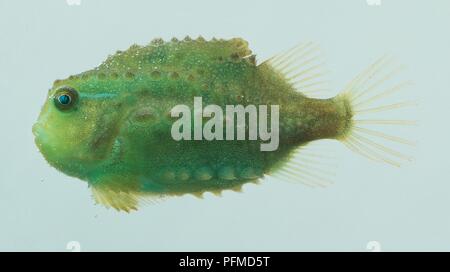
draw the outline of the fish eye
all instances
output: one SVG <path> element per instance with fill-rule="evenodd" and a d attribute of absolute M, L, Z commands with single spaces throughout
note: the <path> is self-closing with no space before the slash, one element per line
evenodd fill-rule
<path fill-rule="evenodd" d="M 55 93 L 53 99 L 56 107 L 61 110 L 67 110 L 72 108 L 75 104 L 78 98 L 78 94 L 76 90 L 72 88 L 63 86 L 65 87 L 60 87 Z"/>

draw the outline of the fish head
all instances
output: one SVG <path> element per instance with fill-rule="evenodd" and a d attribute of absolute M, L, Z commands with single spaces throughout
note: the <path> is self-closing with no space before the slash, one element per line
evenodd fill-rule
<path fill-rule="evenodd" d="M 121 103 L 117 101 L 114 88 L 106 83 L 96 79 L 86 80 L 74 79 L 70 77 L 68 79 L 56 81 L 48 94 L 37 121 L 32 128 L 35 138 L 35 143 L 45 158 L 52 166 L 69 175 L 81 177 L 95 170 L 109 158 L 120 129 L 120 123 L 118 119 L 121 115 Z"/>

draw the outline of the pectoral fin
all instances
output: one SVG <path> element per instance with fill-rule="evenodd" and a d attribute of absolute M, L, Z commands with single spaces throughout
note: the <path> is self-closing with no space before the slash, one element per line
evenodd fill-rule
<path fill-rule="evenodd" d="M 122 211 L 129 212 L 133 210 L 137 210 L 138 204 L 138 198 L 135 193 L 120 191 L 115 191 L 111 190 L 106 187 L 98 186 L 93 186 L 92 188 L 93 196 L 96 202 L 103 205 L 107 207 L 112 207 L 118 211 Z"/>

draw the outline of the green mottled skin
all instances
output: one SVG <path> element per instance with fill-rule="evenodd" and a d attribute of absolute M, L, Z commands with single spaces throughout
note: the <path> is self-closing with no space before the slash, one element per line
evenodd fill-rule
<path fill-rule="evenodd" d="M 241 39 L 204 41 L 204 39 L 165 42 L 157 39 L 146 47 L 134 46 L 123 52 L 118 52 L 95 69 L 61 80 L 55 81 L 34 130 L 38 147 L 51 165 L 67 174 L 87 181 L 90 185 L 120 191 L 170 195 L 216 191 L 238 187 L 246 182 L 255 181 L 264 174 L 273 172 L 286 161 L 293 150 L 309 141 L 325 138 L 340 138 L 347 132 L 351 115 L 344 99 L 339 97 L 324 100 L 308 98 L 295 90 L 281 75 L 266 64 L 256 65 L 246 42 Z M 277 152 L 260 152 L 260 141 L 174 141 L 170 134 L 172 124 L 176 119 L 170 117 L 169 110 L 177 104 L 193 105 L 193 96 L 202 96 L 204 106 L 211 104 L 220 105 L 253 104 L 280 105 L 280 143 Z M 54 93 L 60 86 L 68 86 L 80 93 L 77 103 L 70 111 L 62 111 L 55 107 L 53 100 Z"/>

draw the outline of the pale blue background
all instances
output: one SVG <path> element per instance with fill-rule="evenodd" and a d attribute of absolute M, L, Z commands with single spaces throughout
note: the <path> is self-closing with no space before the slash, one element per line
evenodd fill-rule
<path fill-rule="evenodd" d="M 450 180 L 448 159 L 450 132 L 448 125 L 450 89 L 450 37 L 448 30 L 450 23 L 450 1 L 381 0 L 381 6 L 369 6 L 365 0 L 337 1 L 154 1 L 82 0 L 81 6 L 68 6 L 64 0 L 26 1 L 0 0 L 0 125 L 0 250 L 65 251 L 68 241 L 79 241 L 83 251 L 108 250 L 172 251 L 177 250 L 305 251 L 342 250 L 366 251 L 366 244 L 372 240 L 380 241 L 383 250 L 450 250 Z M 147 206 L 132 214 L 118 213 L 94 204 L 86 184 L 56 171 L 47 164 L 34 145 L 31 127 L 37 117 L 48 89 L 54 80 L 92 68 L 117 49 L 126 49 L 131 43 L 145 44 L 155 37 L 183 37 L 187 34 L 206 37 L 245 37 L 260 61 L 305 40 L 313 40 L 320 44 L 326 54 L 335 92 L 375 58 L 388 51 L 409 66 L 409 75 L 416 83 L 404 95 L 420 99 L 419 115 L 420 125 L 409 134 L 420 142 L 414 151 L 416 161 L 399 169 L 371 162 L 347 150 L 340 144 L 330 144 L 336 149 L 340 164 L 332 186 L 325 189 L 310 189 L 304 186 L 269 180 L 259 185 L 246 185 L 242 194 L 227 191 L 221 199 L 208 194 L 203 201 L 189 196 L 169 200 L 157 205 Z"/>

